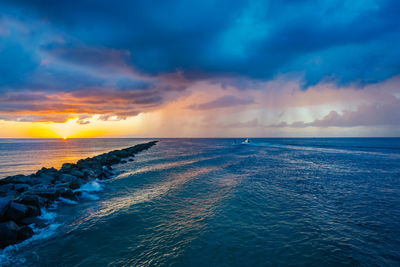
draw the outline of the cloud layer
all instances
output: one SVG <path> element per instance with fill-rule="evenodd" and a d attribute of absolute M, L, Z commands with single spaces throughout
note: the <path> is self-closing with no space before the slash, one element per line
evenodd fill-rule
<path fill-rule="evenodd" d="M 364 95 L 353 92 L 374 86 L 382 86 L 376 92 L 387 90 L 384 84 L 400 74 L 400 19 L 400 2 L 395 0 L 315 1 L 308 0 L 296 1 L 289 0 L 273 1 L 254 0 L 248 1 L 207 0 L 203 1 L 98 1 L 4 0 L 0 5 L 0 119 L 18 121 L 42 121 L 63 122 L 70 118 L 78 118 L 78 123 L 87 124 L 91 116 L 100 115 L 102 119 L 124 119 L 141 113 L 161 110 L 172 103 L 195 93 L 193 88 L 206 91 L 215 85 L 222 88 L 221 93 L 208 95 L 201 99 L 193 99 L 182 108 L 208 118 L 208 111 L 218 110 L 223 117 L 236 112 L 238 120 L 227 123 L 226 127 L 252 128 L 273 127 L 284 128 L 369 126 L 374 125 L 398 125 L 399 95 L 398 83 L 380 100 L 355 98 Z M 288 114 L 306 102 L 311 107 L 326 104 L 330 110 L 309 117 L 289 118 Z M 349 93 L 343 93 L 335 104 L 324 93 L 347 89 Z M 285 96 L 299 90 L 315 92 L 302 99 Z M 263 116 L 254 117 L 256 112 L 263 112 Z"/>

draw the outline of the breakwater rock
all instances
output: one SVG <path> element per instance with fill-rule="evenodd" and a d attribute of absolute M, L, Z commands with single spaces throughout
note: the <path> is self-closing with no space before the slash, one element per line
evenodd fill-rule
<path fill-rule="evenodd" d="M 62 198 L 74 201 L 78 199 L 81 193 L 78 189 L 83 185 L 91 181 L 108 179 L 113 175 L 112 170 L 112 165 L 120 163 L 127 163 L 124 159 L 133 157 L 134 155 L 155 145 L 158 141 L 153 141 L 146 143 L 140 144 L 121 150 L 116 150 L 93 157 L 79 160 L 76 164 L 70 163 L 66 163 L 58 170 L 54 168 L 43 168 L 31 175 L 18 175 L 10 176 L 0 180 L 0 248 L 21 242 L 31 237 L 34 233 L 30 225 L 35 223 L 40 224 L 39 219 L 37 217 L 41 215 L 41 209 L 49 206 L 59 199 Z"/>

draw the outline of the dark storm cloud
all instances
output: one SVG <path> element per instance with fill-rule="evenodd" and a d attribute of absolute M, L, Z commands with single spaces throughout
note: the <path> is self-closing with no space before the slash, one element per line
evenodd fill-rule
<path fill-rule="evenodd" d="M 400 11 L 399 1 L 208 1 L 111 1 L 41 1 L 10 1 L 14 6 L 31 12 L 35 11 L 39 17 L 48 20 L 52 25 L 90 46 L 85 48 L 68 44 L 67 48 L 58 48 L 53 51 L 68 60 L 85 64 L 126 64 L 137 67 L 141 71 L 151 74 L 174 72 L 178 69 L 182 70 L 189 76 L 238 74 L 263 79 L 268 78 L 281 72 L 305 71 L 306 82 L 314 83 L 326 77 L 330 77 L 345 82 L 360 79 L 360 73 L 369 73 L 371 77 L 361 77 L 364 82 L 381 80 L 393 76 L 400 69 L 391 55 L 385 56 L 386 46 L 399 45 L 400 39 L 398 35 L 400 23 L 397 16 Z M 102 53 L 99 48 L 116 49 L 108 54 Z M 395 60 L 400 56 L 395 52 Z M 122 50 L 125 55 L 118 55 Z M 332 58 L 335 62 L 331 66 Z M 353 69 L 354 64 L 359 65 Z"/>
<path fill-rule="evenodd" d="M 94 105 L 95 103 L 112 107 L 125 96 L 132 112 L 117 110 L 115 114 L 131 114 L 164 104 L 168 92 L 182 90 L 194 80 L 206 79 L 243 88 L 254 85 L 254 81 L 269 80 L 280 75 L 287 77 L 302 77 L 304 88 L 322 81 L 341 83 L 376 83 L 400 74 L 400 19 L 400 2 L 395 0 L 380 0 L 328 1 L 324 0 L 240 1 L 216 0 L 194 1 L 175 0 L 171 1 L 124 1 L 120 0 L 108 1 L 82 0 L 78 1 L 26 0 L 4 0 L 0 5 L 0 96 L 13 92 L 60 94 L 86 92 L 93 94 L 93 99 L 77 103 Z M 241 105 L 233 99 L 223 99 L 209 105 L 220 106 Z M 110 109 L 90 106 L 90 110 L 100 112 Z M 124 91 L 141 91 L 137 94 L 123 95 Z M 82 106 L 73 110 L 79 111 L 88 109 Z M 100 99 L 103 92 L 113 92 Z M 142 91 L 150 91 L 150 95 L 146 97 Z M 201 104 L 193 108 L 202 109 Z M 177 72 L 181 77 L 176 81 Z M 20 103 L 14 107 L 19 109 Z"/>

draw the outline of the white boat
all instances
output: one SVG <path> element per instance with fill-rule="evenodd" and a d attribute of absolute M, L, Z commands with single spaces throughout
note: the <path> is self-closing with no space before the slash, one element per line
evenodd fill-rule
<path fill-rule="evenodd" d="M 249 144 L 250 142 L 248 138 L 246 140 L 241 143 L 243 144 Z"/>

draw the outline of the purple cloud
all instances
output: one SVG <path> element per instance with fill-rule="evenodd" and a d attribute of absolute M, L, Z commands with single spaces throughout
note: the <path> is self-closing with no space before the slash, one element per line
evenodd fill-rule
<path fill-rule="evenodd" d="M 237 106 L 254 104 L 255 103 L 253 99 L 251 98 L 247 98 L 241 99 L 231 95 L 227 95 L 229 96 L 223 96 L 212 101 L 200 104 L 193 104 L 187 107 L 190 109 L 197 110 L 204 110 L 222 108 L 234 107 Z"/>

